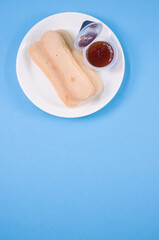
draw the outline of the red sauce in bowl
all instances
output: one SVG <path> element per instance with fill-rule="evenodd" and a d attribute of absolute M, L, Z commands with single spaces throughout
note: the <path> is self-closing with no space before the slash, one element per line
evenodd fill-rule
<path fill-rule="evenodd" d="M 99 42 L 94 42 L 94 43 L 90 45 L 86 52 L 86 56 L 90 64 L 96 67 L 104 67 L 110 64 L 112 61 L 114 57 L 114 51 L 112 47 L 109 43 L 102 41 L 97 41 Z"/>

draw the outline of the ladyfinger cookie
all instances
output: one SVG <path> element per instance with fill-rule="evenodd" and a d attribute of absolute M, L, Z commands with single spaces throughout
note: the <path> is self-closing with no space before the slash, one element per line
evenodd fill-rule
<path fill-rule="evenodd" d="M 42 44 L 51 60 L 56 67 L 64 81 L 65 84 L 73 97 L 78 100 L 83 100 L 88 98 L 94 94 L 94 86 L 78 64 L 77 63 L 71 53 L 63 38 L 62 38 L 61 34 L 55 31 L 48 31 L 42 36 L 41 41 Z"/>
<path fill-rule="evenodd" d="M 64 30 L 58 30 L 58 31 L 64 39 L 70 50 L 72 54 L 76 61 L 84 72 L 88 77 L 92 83 L 94 87 L 94 94 L 92 95 L 98 95 L 103 89 L 103 84 L 101 80 L 95 70 L 92 69 L 88 67 L 84 60 L 82 53 L 82 52 L 74 47 L 74 40 L 70 33 L 68 31 Z"/>
<path fill-rule="evenodd" d="M 54 65 L 50 59 L 44 48 L 40 42 L 34 42 L 29 48 L 29 53 L 32 59 L 40 68 L 50 81 L 51 82 L 60 98 L 64 103 L 66 105 L 70 107 L 73 107 L 79 104 L 81 102 L 78 100 L 73 98 L 65 83 L 63 79 Z"/>

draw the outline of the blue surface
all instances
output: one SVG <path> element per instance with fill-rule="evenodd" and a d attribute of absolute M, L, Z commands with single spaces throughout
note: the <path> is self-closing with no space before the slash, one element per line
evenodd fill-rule
<path fill-rule="evenodd" d="M 0 122 L 0 240 L 137 240 L 159 240 L 159 68 L 158 64 L 159 48 L 159 0 L 131 1 L 123 0 L 99 1 L 89 0 L 71 1 L 29 0 L 25 2 L 18 0 L 14 1 L 0 0 L 0 27 L 1 31 L 0 40 L 0 107 L 1 111 Z M 102 110 L 90 116 L 79 119 L 63 119 L 46 114 L 33 105 L 22 92 L 17 80 L 15 68 L 16 55 L 20 43 L 24 36 L 31 27 L 40 20 L 56 12 L 75 11 L 86 13 L 98 18 L 108 25 L 115 33 L 119 39 L 123 47 L 126 59 L 126 71 L 123 83 L 116 97 Z"/>

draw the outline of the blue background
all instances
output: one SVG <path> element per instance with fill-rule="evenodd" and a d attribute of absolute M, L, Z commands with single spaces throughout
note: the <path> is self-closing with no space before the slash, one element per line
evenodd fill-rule
<path fill-rule="evenodd" d="M 0 38 L 0 164 L 0 240 L 130 240 L 159 240 L 159 234 L 159 56 L 159 0 L 136 0 L 132 1 L 122 0 L 103 0 L 99 1 L 91 0 L 70 1 L 36 0 L 20 1 L 0 0 L 0 27 L 1 31 Z M 15 67 L 17 51 L 21 41 L 29 29 L 40 20 L 50 15 L 65 11 L 76 11 L 86 13 L 98 18 L 108 25 L 118 37 L 123 47 L 126 59 L 126 70 L 123 83 L 117 95 L 105 108 L 90 116 L 78 119 L 63 119 L 46 114 L 33 105 L 27 98 L 22 91 L 17 80 Z"/>

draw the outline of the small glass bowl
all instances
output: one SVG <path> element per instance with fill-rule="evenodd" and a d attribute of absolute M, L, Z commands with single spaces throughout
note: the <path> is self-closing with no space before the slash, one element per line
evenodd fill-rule
<path fill-rule="evenodd" d="M 98 38 L 86 47 L 82 49 L 83 56 L 86 63 L 89 67 L 97 71 L 102 70 L 113 68 L 116 66 L 117 66 L 118 60 L 118 50 L 116 46 L 113 41 L 104 39 L 99 37 Z M 87 56 L 87 51 L 91 45 L 95 42 L 98 42 L 99 41 L 105 42 L 111 45 L 113 49 L 114 53 L 114 55 L 112 61 L 107 65 L 103 67 L 97 67 L 93 65 L 88 61 Z"/>

